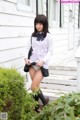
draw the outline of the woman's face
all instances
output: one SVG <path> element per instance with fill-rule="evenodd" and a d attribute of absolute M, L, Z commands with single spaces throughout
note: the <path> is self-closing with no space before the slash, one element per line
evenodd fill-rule
<path fill-rule="evenodd" d="M 36 28 L 38 32 L 42 32 L 43 30 L 43 24 L 41 23 L 36 23 Z"/>

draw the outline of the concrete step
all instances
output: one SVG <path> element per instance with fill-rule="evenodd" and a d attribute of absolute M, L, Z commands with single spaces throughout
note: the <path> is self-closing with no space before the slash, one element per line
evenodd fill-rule
<path fill-rule="evenodd" d="M 50 101 L 52 101 L 58 98 L 63 95 L 71 92 L 75 92 L 78 91 L 77 88 L 78 83 L 77 82 L 77 72 L 76 67 L 71 67 L 57 66 L 50 66 L 50 73 L 49 77 L 45 77 L 42 81 L 40 85 L 41 89 L 42 89 L 43 93 L 45 96 L 45 97 L 49 97 Z"/>
<path fill-rule="evenodd" d="M 59 98 L 61 96 L 65 96 L 63 95 L 70 93 L 67 91 L 57 90 L 45 89 L 41 89 L 45 97 L 49 97 L 49 100 L 50 102 L 55 100 Z"/>
<path fill-rule="evenodd" d="M 74 76 L 60 75 L 50 75 L 49 77 L 45 77 L 42 81 L 40 85 L 42 87 L 40 88 L 49 89 L 53 89 L 51 90 L 55 89 L 58 90 L 63 90 L 72 91 L 74 87 L 74 92 L 76 90 L 77 82 L 77 78 Z"/>
<path fill-rule="evenodd" d="M 46 78 L 45 77 L 41 84 L 40 86 L 41 86 L 43 92 L 46 97 L 49 97 L 50 101 L 53 101 L 61 96 L 62 96 L 69 93 L 78 91 L 77 84 L 78 86 L 77 79 L 77 71 L 76 67 L 71 67 L 57 66 L 50 66 L 50 76 Z"/>
<path fill-rule="evenodd" d="M 71 80 L 77 80 L 77 77 L 76 76 L 68 75 L 70 76 L 64 75 L 59 75 L 57 74 L 53 75 L 55 74 L 51 75 L 53 74 L 49 75 L 48 77 L 44 77 L 44 81 L 51 80 L 51 81 L 54 80 L 62 80 L 67 81 L 65 80 L 71 81 L 69 80 L 73 81 Z"/>
<path fill-rule="evenodd" d="M 77 75 L 77 68 L 76 67 L 72 67 L 60 66 L 50 66 L 49 69 L 50 76 L 51 74 L 53 75 L 57 74 L 60 75 L 64 75 L 71 76 L 69 75 L 74 76 L 76 77 Z"/>

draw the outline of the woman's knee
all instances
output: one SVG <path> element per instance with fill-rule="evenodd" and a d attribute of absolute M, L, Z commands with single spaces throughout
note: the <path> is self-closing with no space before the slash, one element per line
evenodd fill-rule
<path fill-rule="evenodd" d="M 31 84 L 31 89 L 32 91 L 36 91 L 38 88 L 39 87 L 33 84 Z"/>

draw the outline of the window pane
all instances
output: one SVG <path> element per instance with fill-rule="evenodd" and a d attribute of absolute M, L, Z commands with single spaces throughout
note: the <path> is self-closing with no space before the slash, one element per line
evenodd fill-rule
<path fill-rule="evenodd" d="M 53 11 L 54 11 L 53 18 L 54 22 L 56 19 L 56 2 L 54 2 L 54 6 Z"/>
<path fill-rule="evenodd" d="M 30 0 L 19 0 L 20 3 L 25 5 L 30 6 Z"/>
<path fill-rule="evenodd" d="M 57 8 L 58 2 L 55 0 L 53 0 L 53 20 L 56 21 L 57 13 Z"/>
<path fill-rule="evenodd" d="M 30 5 L 30 0 L 23 0 L 25 1 L 25 5 L 31 6 Z"/>

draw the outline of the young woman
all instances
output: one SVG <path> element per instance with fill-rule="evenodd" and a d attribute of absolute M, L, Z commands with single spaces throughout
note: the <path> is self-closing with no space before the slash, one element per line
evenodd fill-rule
<path fill-rule="evenodd" d="M 33 92 L 36 91 L 38 93 L 37 96 L 34 97 L 35 100 L 39 100 L 37 99 L 40 98 L 44 106 L 47 104 L 48 104 L 49 99 L 48 98 L 46 99 L 43 94 L 39 87 L 40 84 L 42 80 L 45 76 L 45 74 L 42 72 L 45 72 L 46 73 L 46 78 L 49 74 L 48 73 L 48 67 L 49 67 L 48 65 L 49 59 L 51 56 L 53 52 L 53 40 L 48 30 L 48 21 L 46 16 L 42 14 L 41 14 L 37 16 L 36 17 L 34 20 L 34 33 L 33 31 L 32 36 L 27 45 L 25 59 L 24 57 L 25 63 L 26 64 L 28 64 L 29 65 L 34 62 L 36 63 L 35 65 L 31 65 L 29 71 L 30 76 L 32 80 L 31 89 Z M 33 48 L 32 55 L 31 54 L 30 59 L 28 59 L 28 53 L 31 46 L 32 44 L 32 50 Z M 42 68 L 44 69 L 41 69 Z"/>

